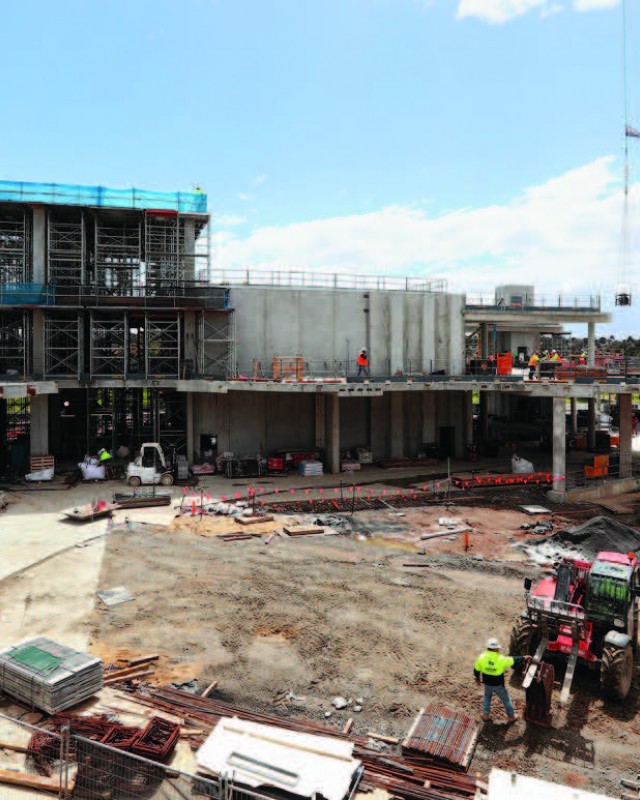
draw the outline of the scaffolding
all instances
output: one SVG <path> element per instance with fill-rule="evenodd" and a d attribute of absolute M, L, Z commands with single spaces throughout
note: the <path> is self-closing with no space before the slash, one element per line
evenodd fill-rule
<path fill-rule="evenodd" d="M 0 315 L 0 375 L 9 376 L 23 378 L 30 374 L 30 321 L 27 311 L 2 311 Z"/>
<path fill-rule="evenodd" d="M 237 372 L 235 340 L 235 317 L 233 311 L 224 312 L 202 312 L 199 321 L 199 346 L 198 350 L 200 375 L 222 379 L 236 377 Z"/>
<path fill-rule="evenodd" d="M 48 224 L 48 278 L 50 283 L 65 286 L 82 286 L 85 282 L 86 249 L 85 244 L 85 221 L 81 212 L 76 221 L 65 221 L 56 218 L 54 214 L 50 212 Z"/>
<path fill-rule="evenodd" d="M 45 378 L 79 377 L 82 370 L 83 334 L 82 316 L 80 315 L 72 319 L 49 316 L 45 316 L 44 323 L 44 362 Z"/>
<path fill-rule="evenodd" d="M 127 375 L 128 361 L 127 355 L 128 349 L 128 328 L 126 316 L 116 317 L 90 312 L 90 369 L 91 377 L 121 376 Z"/>
<path fill-rule="evenodd" d="M 155 398 L 157 402 L 155 417 L 157 421 L 157 439 L 166 453 L 171 452 L 174 448 L 176 452 L 185 452 L 187 447 L 187 429 L 186 398 L 184 393 L 168 390 L 160 390 L 155 393 Z"/>
<path fill-rule="evenodd" d="M 144 296 L 144 265 L 142 261 L 142 217 L 130 220 L 96 215 L 94 229 L 94 244 L 95 266 L 94 284 L 96 294 L 119 296 Z"/>
<path fill-rule="evenodd" d="M 165 294 L 167 289 L 174 289 L 184 281 L 184 272 L 181 253 L 184 236 L 179 234 L 184 233 L 184 226 L 180 224 L 179 215 L 155 214 L 148 212 L 145 217 L 145 247 L 146 291 L 147 295 Z"/>
<path fill-rule="evenodd" d="M 180 340 L 180 315 L 170 318 L 155 318 L 147 313 L 145 324 L 145 332 L 146 376 L 170 375 L 178 378 L 180 374 L 180 357 L 181 353 Z"/>
<path fill-rule="evenodd" d="M 10 213 L 0 212 L 0 286 L 12 285 L 31 282 L 30 246 L 30 230 L 29 219 L 25 211 L 14 210 Z"/>

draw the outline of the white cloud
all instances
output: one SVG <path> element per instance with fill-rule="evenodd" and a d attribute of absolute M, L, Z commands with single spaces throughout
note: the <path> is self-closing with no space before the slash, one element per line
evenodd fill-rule
<path fill-rule="evenodd" d="M 538 10 L 542 13 L 548 13 L 551 8 L 555 7 L 557 3 L 546 0 L 460 0 L 456 14 L 457 18 L 474 17 L 493 24 L 501 24 L 526 14 L 534 10 Z"/>
<path fill-rule="evenodd" d="M 612 8 L 618 6 L 621 0 L 573 0 L 573 8 L 577 11 L 586 11 Z"/>
<path fill-rule="evenodd" d="M 245 202 L 249 202 L 253 199 L 253 195 L 243 192 L 239 192 L 237 196 L 241 201 Z"/>
<path fill-rule="evenodd" d="M 268 179 L 270 177 L 266 174 L 260 174 L 262 175 L 258 175 L 254 180 L 255 185 L 256 184 L 260 184 L 265 183 Z"/>
<path fill-rule="evenodd" d="M 619 275 L 622 195 L 617 164 L 612 157 L 601 158 L 524 191 L 505 204 L 455 210 L 434 217 L 418 206 L 391 206 L 368 213 L 257 228 L 242 236 L 236 231 L 222 230 L 214 234 L 212 267 L 220 269 L 245 268 L 281 270 L 446 277 L 451 287 L 460 291 L 489 290 L 500 282 L 533 283 L 543 292 L 572 292 L 613 291 Z M 637 218 L 640 207 L 640 184 L 631 189 L 630 219 Z M 634 236 L 634 253 L 639 252 Z"/>
<path fill-rule="evenodd" d="M 214 213 L 213 216 L 213 223 L 218 227 L 222 228 L 235 227 L 247 223 L 247 218 L 239 215 L 227 214 L 222 214 L 218 215 Z"/>

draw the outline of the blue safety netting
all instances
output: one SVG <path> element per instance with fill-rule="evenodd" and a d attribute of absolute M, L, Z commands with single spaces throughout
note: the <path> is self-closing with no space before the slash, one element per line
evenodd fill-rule
<path fill-rule="evenodd" d="M 171 210 L 186 213 L 207 213 L 207 196 L 202 192 L 156 192 L 137 188 L 127 189 L 116 189 L 100 186 L 85 186 L 81 185 L 7 181 L 0 181 L 0 201 L 106 207 L 121 208 Z"/>

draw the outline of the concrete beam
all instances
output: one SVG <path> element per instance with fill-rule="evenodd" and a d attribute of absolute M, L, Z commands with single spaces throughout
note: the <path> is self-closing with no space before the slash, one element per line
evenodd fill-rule
<path fill-rule="evenodd" d="M 606 323 L 611 322 L 612 317 L 610 313 L 573 310 L 569 308 L 547 309 L 540 311 L 500 311 L 496 309 L 487 309 L 485 310 L 464 308 L 464 319 L 466 323 L 499 323 L 503 325 L 512 324 L 521 326 L 526 323 L 532 328 L 546 329 L 547 325 L 569 322 L 587 323 L 591 322 Z"/>
<path fill-rule="evenodd" d="M 340 398 L 335 394 L 326 396 L 326 448 L 325 448 L 328 471 L 333 474 L 340 474 Z"/>
<path fill-rule="evenodd" d="M 620 478 L 627 478 L 632 476 L 632 396 L 631 394 L 621 394 L 618 401 L 619 405 L 619 438 L 620 436 L 619 449 L 620 468 L 619 475 Z"/>

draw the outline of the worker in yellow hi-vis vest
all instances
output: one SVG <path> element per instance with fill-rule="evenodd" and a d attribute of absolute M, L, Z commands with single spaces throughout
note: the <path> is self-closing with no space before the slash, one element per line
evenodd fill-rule
<path fill-rule="evenodd" d="M 477 683 L 483 682 L 484 686 L 483 711 L 482 718 L 486 721 L 490 720 L 490 707 L 493 694 L 497 695 L 503 703 L 510 723 L 516 722 L 517 717 L 504 682 L 504 674 L 506 670 L 523 662 L 524 658 L 520 656 L 502 656 L 500 643 L 494 638 L 490 638 L 487 643 L 485 651 L 479 655 L 474 666 L 474 675 Z"/>

